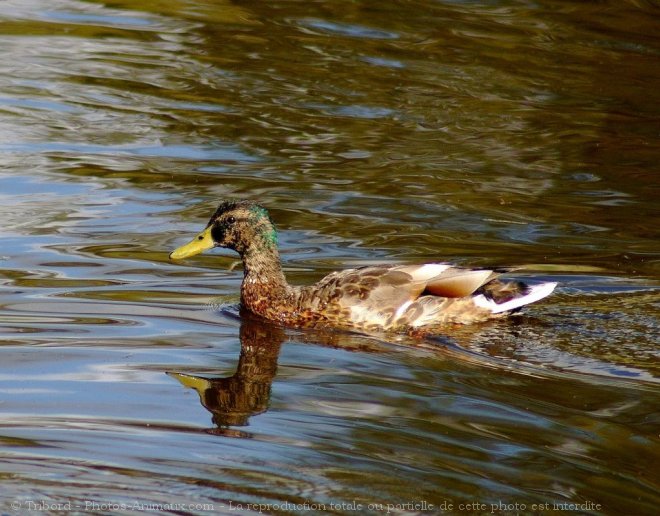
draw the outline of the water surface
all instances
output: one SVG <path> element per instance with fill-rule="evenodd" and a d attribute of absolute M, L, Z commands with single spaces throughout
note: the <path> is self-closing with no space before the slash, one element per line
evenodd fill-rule
<path fill-rule="evenodd" d="M 660 502 L 658 463 L 660 264 L 659 225 L 660 11 L 649 2 L 482 1 L 394 2 L 101 2 L 27 0 L 0 2 L 0 368 L 0 438 L 2 511 L 14 515 L 28 510 L 132 513 L 136 511 L 216 513 L 324 513 L 421 514 L 654 514 Z M 520 265 L 522 278 L 560 281 L 557 293 L 514 319 L 450 330 L 427 342 L 337 333 L 285 330 L 240 313 L 237 307 L 242 272 L 231 252 L 214 252 L 175 265 L 166 256 L 203 226 L 219 201 L 228 197 L 256 199 L 268 207 L 278 226 L 285 270 L 292 283 L 309 283 L 336 269 L 376 262 L 399 263 L 446 260 L 477 266 Z"/>

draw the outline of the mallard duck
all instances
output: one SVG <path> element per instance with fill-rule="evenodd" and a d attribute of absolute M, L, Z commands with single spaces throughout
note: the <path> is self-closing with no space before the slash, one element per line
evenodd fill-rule
<path fill-rule="evenodd" d="M 228 201 L 220 204 L 203 231 L 187 244 L 173 251 L 169 256 L 171 260 L 181 260 L 215 247 L 234 249 L 240 256 L 244 267 L 244 276 L 241 288 L 241 303 L 246 309 L 265 318 L 288 326 L 321 328 L 334 327 L 369 332 L 401 332 L 413 335 L 423 335 L 442 332 L 451 324 L 467 324 L 505 316 L 528 304 L 548 296 L 557 285 L 553 282 L 527 285 L 519 281 L 501 281 L 496 277 L 512 269 L 475 269 L 460 267 L 447 263 L 431 263 L 419 265 L 373 265 L 331 273 L 312 286 L 293 286 L 288 283 L 282 270 L 275 227 L 266 209 L 252 201 Z"/>

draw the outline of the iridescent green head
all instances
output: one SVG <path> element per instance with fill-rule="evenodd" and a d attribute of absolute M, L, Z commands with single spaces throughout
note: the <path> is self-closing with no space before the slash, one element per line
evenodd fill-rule
<path fill-rule="evenodd" d="M 277 249 L 277 234 L 273 223 L 266 209 L 251 201 L 227 201 L 221 203 L 209 221 L 205 229 L 189 243 L 177 249 L 170 254 L 170 259 L 181 259 L 193 256 L 213 247 L 223 247 L 232 249 L 242 254 L 250 250 L 261 251 Z"/>

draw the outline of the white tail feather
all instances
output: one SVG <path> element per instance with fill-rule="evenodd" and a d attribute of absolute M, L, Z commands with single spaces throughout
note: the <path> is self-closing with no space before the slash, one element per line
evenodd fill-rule
<path fill-rule="evenodd" d="M 488 309 L 493 313 L 500 313 L 512 310 L 520 307 L 540 300 L 551 294 L 557 285 L 557 282 L 548 282 L 531 286 L 527 294 L 523 296 L 509 300 L 503 303 L 499 304 L 481 294 L 473 298 L 475 305 Z"/>

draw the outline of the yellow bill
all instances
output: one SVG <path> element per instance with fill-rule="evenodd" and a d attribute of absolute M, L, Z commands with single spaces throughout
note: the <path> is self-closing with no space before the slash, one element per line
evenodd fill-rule
<path fill-rule="evenodd" d="M 213 385 L 208 379 L 192 375 L 182 373 L 172 372 L 167 372 L 168 375 L 177 379 L 180 383 L 186 387 L 194 389 L 201 395 Z"/>
<path fill-rule="evenodd" d="M 175 260 L 181 260 L 198 254 L 215 246 L 211 233 L 211 227 L 208 227 L 191 241 L 188 243 L 174 250 L 169 256 L 170 259 Z"/>

